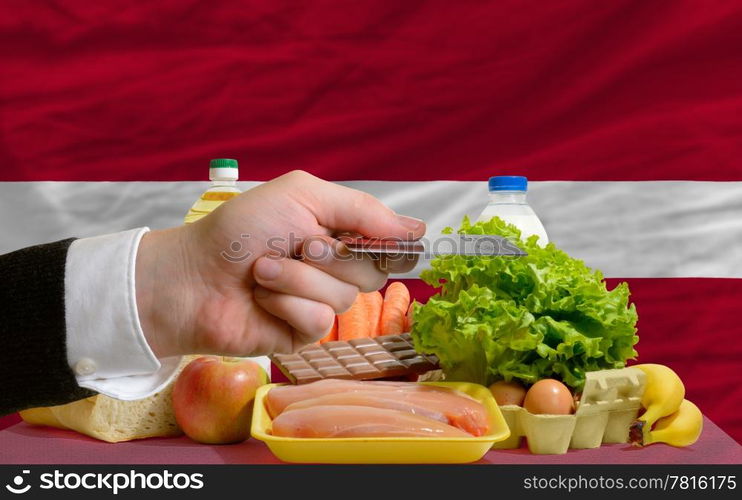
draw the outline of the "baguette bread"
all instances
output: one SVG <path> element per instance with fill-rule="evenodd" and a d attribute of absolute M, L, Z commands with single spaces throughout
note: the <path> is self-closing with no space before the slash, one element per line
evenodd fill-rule
<path fill-rule="evenodd" d="M 103 395 L 98 395 L 63 405 L 30 409 L 19 412 L 25 422 L 35 425 L 43 425 L 76 431 L 94 438 L 113 443 L 151 437 L 169 437 L 182 435 L 182 431 L 177 424 L 172 405 L 172 392 L 177 375 L 163 390 L 146 398 L 133 401 L 122 401 Z M 178 368 L 179 373 L 189 362 L 199 356 L 185 356 Z"/>

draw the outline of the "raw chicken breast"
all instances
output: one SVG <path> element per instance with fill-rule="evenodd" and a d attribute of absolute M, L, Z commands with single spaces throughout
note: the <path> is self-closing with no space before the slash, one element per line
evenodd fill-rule
<path fill-rule="evenodd" d="M 328 394 L 314 398 L 302 400 L 291 404 L 285 408 L 284 412 L 324 405 L 341 406 L 363 406 L 396 410 L 422 416 L 445 423 L 449 423 L 448 418 L 440 412 L 417 405 L 413 402 L 409 402 L 390 396 L 385 393 L 359 391 L 359 392 L 342 393 Z"/>
<path fill-rule="evenodd" d="M 360 437 L 432 437 L 465 438 L 471 435 L 450 425 L 422 416 L 396 410 L 357 406 L 348 406 L 326 405 L 286 411 L 272 421 L 272 434 L 276 436 L 302 438 L 337 438 Z"/>
<path fill-rule="evenodd" d="M 399 410 L 418 415 L 423 415 L 455 426 L 475 436 L 481 436 L 489 431 L 488 413 L 481 403 L 461 392 L 442 387 L 424 385 L 408 382 L 366 382 L 329 379 L 300 386 L 282 386 L 274 388 L 268 393 L 266 401 L 271 416 L 277 415 L 286 409 L 304 408 L 323 404 L 362 406 Z"/>
<path fill-rule="evenodd" d="M 394 388 L 404 388 L 411 384 L 406 382 L 364 382 L 351 380 L 333 379 L 325 379 L 302 385 L 288 385 L 275 387 L 269 391 L 266 397 L 266 405 L 270 415 L 273 419 L 282 412 L 289 405 L 296 402 L 329 394 L 354 392 L 359 390 L 370 391 L 388 391 Z"/>

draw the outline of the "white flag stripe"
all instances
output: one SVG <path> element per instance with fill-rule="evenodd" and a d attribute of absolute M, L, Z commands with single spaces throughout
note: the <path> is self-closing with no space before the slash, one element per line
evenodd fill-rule
<path fill-rule="evenodd" d="M 588 265 L 601 269 L 609 277 L 705 277 L 742 278 L 742 182 L 644 181 L 637 182 L 530 182 L 528 199 L 542 220 L 552 241 L 574 256 L 584 259 Z M 180 224 L 187 209 L 207 186 L 205 182 L 0 182 L 0 226 L 3 230 L 0 253 L 30 245 L 74 236 L 81 237 L 103 234 L 145 225 L 160 228 Z M 371 193 L 400 213 L 422 218 L 428 222 L 429 234 L 437 234 L 447 225 L 457 226 L 464 214 L 476 217 L 487 203 L 486 182 L 430 181 L 426 182 L 352 181 L 341 183 Z M 240 187 L 246 190 L 258 183 L 241 181 Z"/>

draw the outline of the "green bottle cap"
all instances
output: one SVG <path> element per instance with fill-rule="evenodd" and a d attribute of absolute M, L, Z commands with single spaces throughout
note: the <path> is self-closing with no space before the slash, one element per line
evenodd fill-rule
<path fill-rule="evenodd" d="M 238 168 L 238 161 L 234 159 L 219 158 L 221 159 L 214 159 L 210 160 L 209 168 Z"/>

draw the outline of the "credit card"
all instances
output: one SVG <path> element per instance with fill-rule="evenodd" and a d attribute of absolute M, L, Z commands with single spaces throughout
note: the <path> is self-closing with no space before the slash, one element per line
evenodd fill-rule
<path fill-rule="evenodd" d="M 451 234 L 411 241 L 391 238 L 370 238 L 341 236 L 337 238 L 344 243 L 351 252 L 359 253 L 401 255 L 418 255 L 429 258 L 445 255 L 487 256 L 526 256 L 525 252 L 508 239 L 495 235 L 475 235 Z"/>

